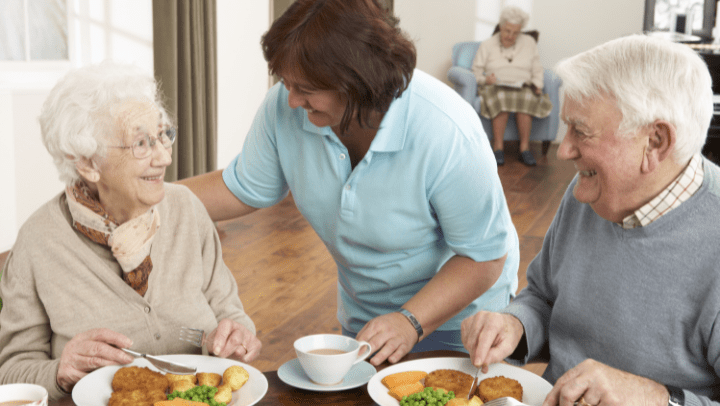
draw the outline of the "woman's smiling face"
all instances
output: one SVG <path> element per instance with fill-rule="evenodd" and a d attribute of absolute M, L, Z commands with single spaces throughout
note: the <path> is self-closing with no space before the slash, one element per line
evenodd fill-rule
<path fill-rule="evenodd" d="M 160 142 L 156 142 L 147 158 L 138 159 L 134 157 L 132 148 L 108 148 L 106 156 L 98 160 L 99 180 L 94 184 L 97 188 L 100 202 L 104 209 L 113 216 L 119 224 L 145 213 L 153 206 L 161 202 L 164 197 L 164 181 L 165 169 L 172 161 L 170 149 L 164 148 Z M 131 100 L 123 103 L 114 114 L 116 126 L 110 132 L 108 145 L 129 147 L 148 136 L 152 139 L 158 137 L 165 128 L 161 115 L 154 103 L 144 100 Z"/>
<path fill-rule="evenodd" d="M 319 127 L 337 127 L 341 123 L 346 107 L 346 100 L 340 92 L 332 90 L 323 90 L 317 89 L 300 76 L 293 73 L 286 73 L 282 76 L 282 80 L 289 93 L 288 98 L 288 106 L 293 109 L 301 107 L 307 112 L 309 121 Z"/>

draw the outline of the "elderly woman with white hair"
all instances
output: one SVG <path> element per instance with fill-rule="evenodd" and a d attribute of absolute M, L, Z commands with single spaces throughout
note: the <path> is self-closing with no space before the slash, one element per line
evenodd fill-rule
<path fill-rule="evenodd" d="M 711 76 L 701 57 L 686 45 L 644 36 L 636 35 L 613 40 L 561 62 L 556 68 L 565 88 L 562 118 L 569 128 L 558 150 L 558 158 L 573 162 L 578 173 L 567 189 L 539 253 L 527 269 L 528 286 L 500 313 L 479 313 L 463 321 L 463 340 L 476 366 L 508 358 L 513 364 L 542 360 L 549 362 L 543 376 L 554 385 L 543 405 L 658 405 L 720 405 L 720 251 L 715 248 L 720 236 L 720 168 L 701 155 L 713 112 Z"/>
<path fill-rule="evenodd" d="M 181 325 L 207 331 L 207 353 L 248 362 L 258 357 L 261 346 L 253 323 L 242 307 L 235 278 L 223 262 L 219 237 L 202 203 L 186 187 L 163 183 L 166 168 L 170 163 L 175 131 L 161 103 L 153 78 L 130 66 L 106 63 L 70 71 L 51 91 L 41 110 L 40 122 L 44 144 L 51 155 L 67 188 L 35 212 L 23 225 L 4 266 L 0 290 L 5 305 L 0 312 L 0 383 L 26 382 L 45 386 L 53 399 L 65 395 L 85 375 L 102 366 L 130 363 L 134 359 L 119 348 L 127 348 L 149 354 L 200 353 L 201 349 L 177 338 Z"/>
<path fill-rule="evenodd" d="M 544 81 L 544 69 L 540 62 L 536 41 L 532 36 L 521 33 L 521 29 L 526 25 L 529 17 L 521 8 L 509 6 L 502 10 L 499 21 L 499 31 L 490 38 L 481 43 L 473 62 L 472 69 L 478 83 L 478 92 L 482 97 L 480 114 L 492 121 L 492 145 L 497 165 L 503 165 L 505 161 L 503 149 L 504 134 L 510 113 L 514 113 L 519 134 L 520 161 L 529 166 L 535 166 L 536 162 L 529 148 L 529 141 L 533 117 L 543 118 L 549 115 L 553 106 L 548 95 L 542 92 Z"/>

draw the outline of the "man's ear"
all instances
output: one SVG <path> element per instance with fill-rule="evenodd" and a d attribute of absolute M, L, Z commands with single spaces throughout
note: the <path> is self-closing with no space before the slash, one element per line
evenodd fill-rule
<path fill-rule="evenodd" d="M 97 183 L 100 178 L 100 173 L 98 168 L 96 164 L 93 160 L 85 158 L 79 158 L 75 163 L 76 168 L 79 174 L 85 179 L 93 183 Z"/>
<path fill-rule="evenodd" d="M 667 121 L 663 120 L 656 120 L 647 127 L 648 144 L 645 149 L 642 168 L 644 173 L 648 173 L 653 171 L 666 159 L 668 159 L 675 148 L 676 138 L 676 129 L 674 125 Z"/>

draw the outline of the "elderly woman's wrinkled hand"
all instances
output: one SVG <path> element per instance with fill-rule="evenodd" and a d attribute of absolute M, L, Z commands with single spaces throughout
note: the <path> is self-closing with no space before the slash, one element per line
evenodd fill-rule
<path fill-rule="evenodd" d="M 229 319 L 222 319 L 219 324 L 218 327 L 209 334 L 206 341 L 206 346 L 209 353 L 222 358 L 230 358 L 245 362 L 250 362 L 257 358 L 260 352 L 262 345 L 258 338 L 249 330 L 241 324 Z"/>
<path fill-rule="evenodd" d="M 117 332 L 104 328 L 90 330 L 76 335 L 65 345 L 62 352 L 56 379 L 59 386 L 68 393 L 81 378 L 89 373 L 101 367 L 120 364 L 127 364 L 133 362 L 133 357 L 120 350 L 119 348 L 128 348 L 133 344 L 131 339 Z"/>
<path fill-rule="evenodd" d="M 481 311 L 463 320 L 461 327 L 461 335 L 463 344 L 470 354 L 471 363 L 482 368 L 484 373 L 488 373 L 488 366 L 493 363 L 499 362 L 514 352 L 523 335 L 524 329 L 521 322 L 512 315 L 485 311 Z"/>
<path fill-rule="evenodd" d="M 417 333 L 413 327 L 402 314 L 395 312 L 379 316 L 369 321 L 360 331 L 355 338 L 359 341 L 365 341 L 369 342 L 376 353 L 369 361 L 372 364 L 377 366 L 386 360 L 391 363 L 396 363 L 411 350 L 418 341 L 418 337 Z"/>
<path fill-rule="evenodd" d="M 591 359 L 587 359 L 568 371 L 560 377 L 544 401 L 543 406 L 571 406 L 582 397 L 586 404 L 606 406 L 668 404 L 668 394 L 664 385 L 646 378 L 616 369 Z"/>

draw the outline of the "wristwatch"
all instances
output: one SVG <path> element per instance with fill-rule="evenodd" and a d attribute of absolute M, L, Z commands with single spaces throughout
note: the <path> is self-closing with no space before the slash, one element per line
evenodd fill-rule
<path fill-rule="evenodd" d="M 685 399 L 683 390 L 679 388 L 670 385 L 666 385 L 667 391 L 668 389 L 669 397 L 668 406 L 685 406 Z"/>
<path fill-rule="evenodd" d="M 423 334 L 423 330 L 420 324 L 413 314 L 407 310 L 403 308 L 401 308 L 398 312 L 406 317 L 408 320 L 412 325 L 416 331 L 418 336 L 418 341 L 419 341 Z"/>

